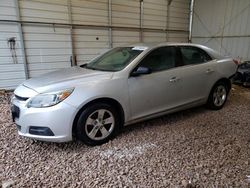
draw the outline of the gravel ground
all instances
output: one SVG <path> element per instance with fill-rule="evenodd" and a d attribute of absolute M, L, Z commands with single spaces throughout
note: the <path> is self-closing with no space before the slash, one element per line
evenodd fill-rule
<path fill-rule="evenodd" d="M 250 182 L 246 181 L 246 176 L 250 174 L 250 89 L 244 89 L 234 86 L 228 101 L 223 109 L 219 111 L 211 111 L 201 107 L 196 108 L 173 114 L 124 128 L 123 132 L 115 139 L 104 145 L 93 147 L 89 147 L 79 142 L 73 142 L 60 144 L 35 141 L 19 137 L 14 124 L 11 121 L 7 94 L 0 96 L 0 134 L 0 181 L 5 184 L 14 182 L 13 187 L 144 187 L 250 187 Z M 190 180 L 192 186 L 187 185 Z"/>

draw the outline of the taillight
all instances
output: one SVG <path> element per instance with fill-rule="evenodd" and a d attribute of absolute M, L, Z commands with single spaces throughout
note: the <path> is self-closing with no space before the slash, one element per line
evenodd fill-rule
<path fill-rule="evenodd" d="M 239 61 L 234 59 L 233 58 L 233 62 L 237 65 L 239 65 Z"/>

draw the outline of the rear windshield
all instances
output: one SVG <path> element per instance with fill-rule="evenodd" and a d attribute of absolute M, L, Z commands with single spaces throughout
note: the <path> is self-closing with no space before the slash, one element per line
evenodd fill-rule
<path fill-rule="evenodd" d="M 102 55 L 96 59 L 92 60 L 90 63 L 80 66 L 89 69 L 105 71 L 119 71 L 126 67 L 129 63 L 133 60 L 141 53 L 142 53 L 143 49 L 138 48 L 134 47 L 116 47 L 118 48 L 114 48 Z"/>

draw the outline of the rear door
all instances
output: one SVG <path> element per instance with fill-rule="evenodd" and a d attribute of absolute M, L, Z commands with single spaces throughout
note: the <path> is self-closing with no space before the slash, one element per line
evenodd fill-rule
<path fill-rule="evenodd" d="M 179 67 L 179 73 L 181 76 L 182 80 L 180 81 L 181 85 L 181 91 L 182 95 L 180 100 L 182 104 L 184 104 L 204 102 L 206 99 L 214 82 L 216 71 L 215 67 L 216 65 L 216 60 L 214 60 L 203 50 L 197 47 L 189 46 L 179 46 L 178 48 L 182 56 L 182 61 L 183 63 L 181 67 Z"/>

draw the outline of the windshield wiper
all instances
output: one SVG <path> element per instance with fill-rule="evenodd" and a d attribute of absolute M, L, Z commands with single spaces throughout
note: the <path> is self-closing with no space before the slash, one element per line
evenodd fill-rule
<path fill-rule="evenodd" d="M 97 70 L 97 69 L 92 67 L 88 67 L 87 64 L 80 65 L 81 68 L 84 68 L 93 70 Z"/>
<path fill-rule="evenodd" d="M 108 72 L 115 72 L 119 70 L 115 70 L 101 69 L 87 66 L 87 64 L 80 65 L 81 68 L 84 68 L 94 70 Z"/>

